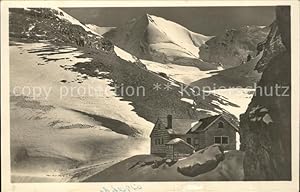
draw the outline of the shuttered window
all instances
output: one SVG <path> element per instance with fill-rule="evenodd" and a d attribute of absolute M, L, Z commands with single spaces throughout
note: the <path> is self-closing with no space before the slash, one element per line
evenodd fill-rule
<path fill-rule="evenodd" d="M 158 138 L 154 140 L 155 144 L 155 145 L 159 145 L 164 144 L 164 139 L 162 138 Z"/>
<path fill-rule="evenodd" d="M 219 122 L 218 124 L 218 128 L 224 128 L 224 123 L 223 122 Z"/>
<path fill-rule="evenodd" d="M 187 143 L 190 144 L 191 144 L 191 138 L 187 138 Z"/>
<path fill-rule="evenodd" d="M 198 138 L 194 138 L 194 145 L 199 145 L 200 143 L 200 139 Z"/>

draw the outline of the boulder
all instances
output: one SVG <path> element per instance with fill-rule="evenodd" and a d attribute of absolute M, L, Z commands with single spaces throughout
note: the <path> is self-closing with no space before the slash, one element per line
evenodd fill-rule
<path fill-rule="evenodd" d="M 210 171 L 217 167 L 220 161 L 224 160 L 224 153 L 222 147 L 219 145 L 213 145 L 201 150 L 200 150 L 196 152 L 188 158 L 181 161 L 182 163 L 178 166 L 177 171 L 186 176 L 194 177 L 200 174 L 202 174 Z"/>

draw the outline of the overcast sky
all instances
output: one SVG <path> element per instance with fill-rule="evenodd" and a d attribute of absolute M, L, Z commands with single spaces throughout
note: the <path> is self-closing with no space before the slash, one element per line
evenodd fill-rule
<path fill-rule="evenodd" d="M 157 7 L 146 7 L 148 8 L 140 7 L 130 7 L 126 8 L 122 7 L 123 8 L 61 8 L 66 12 L 76 18 L 80 21 L 87 24 L 95 24 L 99 26 L 119 26 L 133 18 L 137 18 L 147 13 L 162 17 L 180 24 L 193 31 L 207 35 L 216 35 L 223 32 L 226 29 L 239 28 L 237 27 L 248 25 L 269 25 L 274 20 L 275 14 L 274 7 L 183 7 L 167 7 L 163 8 Z"/>

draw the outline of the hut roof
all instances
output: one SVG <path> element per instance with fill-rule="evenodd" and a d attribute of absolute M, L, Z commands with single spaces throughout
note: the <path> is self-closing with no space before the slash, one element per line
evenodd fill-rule
<path fill-rule="evenodd" d="M 179 138 L 175 138 L 171 140 L 167 143 L 165 144 L 168 145 L 175 145 L 181 143 L 182 143 L 194 149 L 194 147 L 183 140 L 184 139 Z"/>

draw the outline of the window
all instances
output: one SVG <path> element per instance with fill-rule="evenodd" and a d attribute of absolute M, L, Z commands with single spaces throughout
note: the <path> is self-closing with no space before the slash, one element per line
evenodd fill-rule
<path fill-rule="evenodd" d="M 217 144 L 221 144 L 221 137 L 214 137 L 214 143 Z"/>
<path fill-rule="evenodd" d="M 191 144 L 191 138 L 187 138 L 187 143 L 190 144 Z"/>
<path fill-rule="evenodd" d="M 229 141 L 228 137 L 222 137 L 222 144 L 228 144 L 229 143 L 228 139 Z"/>
<path fill-rule="evenodd" d="M 164 144 L 164 139 L 162 138 L 156 138 L 154 141 L 155 145 L 159 145 Z"/>
<path fill-rule="evenodd" d="M 194 145 L 199 145 L 200 143 L 200 142 L 199 138 L 194 138 Z"/>
<path fill-rule="evenodd" d="M 155 139 L 155 145 L 160 145 L 160 139 Z"/>
<path fill-rule="evenodd" d="M 223 122 L 219 122 L 218 124 L 218 128 L 224 128 L 224 123 Z"/>
<path fill-rule="evenodd" d="M 214 143 L 217 144 L 229 144 L 229 137 L 227 136 L 215 136 L 214 139 Z"/>

